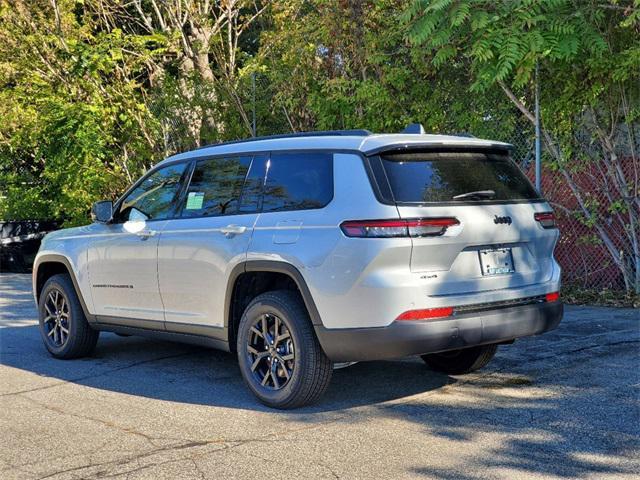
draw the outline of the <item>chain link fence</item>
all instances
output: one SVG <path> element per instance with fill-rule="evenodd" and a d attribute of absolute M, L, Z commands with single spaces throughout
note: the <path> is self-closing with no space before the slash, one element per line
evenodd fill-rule
<path fill-rule="evenodd" d="M 552 206 L 556 215 L 561 235 L 555 250 L 555 256 L 562 269 L 563 284 L 587 289 L 602 290 L 624 290 L 626 286 L 622 272 L 614 262 L 610 253 L 598 237 L 596 229 L 587 221 L 575 197 L 563 176 L 543 162 L 541 178 L 542 193 Z M 509 143 L 514 146 L 512 157 L 531 181 L 535 183 L 535 129 L 533 124 L 518 113 L 514 113 L 518 118 L 513 129 L 506 131 L 500 126 L 504 123 L 496 119 L 491 138 Z M 572 173 L 577 184 L 591 198 L 601 196 L 596 183 L 590 180 L 594 178 L 594 174 L 587 168 L 578 173 Z M 615 242 L 622 257 L 630 258 L 633 254 L 630 247 L 622 241 Z M 624 225 L 616 225 L 612 222 L 609 226 L 613 239 L 621 239 Z"/>

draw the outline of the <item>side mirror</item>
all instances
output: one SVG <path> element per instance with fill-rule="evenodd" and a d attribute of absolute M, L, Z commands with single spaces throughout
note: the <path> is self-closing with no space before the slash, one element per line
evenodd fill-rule
<path fill-rule="evenodd" d="M 94 222 L 103 223 L 108 223 L 112 220 L 113 216 L 113 203 L 110 201 L 98 201 L 93 204 L 91 211 L 91 217 Z"/>

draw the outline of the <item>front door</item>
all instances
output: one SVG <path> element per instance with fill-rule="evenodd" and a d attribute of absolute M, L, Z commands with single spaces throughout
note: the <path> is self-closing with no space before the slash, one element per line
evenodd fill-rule
<path fill-rule="evenodd" d="M 165 310 L 166 328 L 173 331 L 214 336 L 222 335 L 221 330 L 224 326 L 224 305 L 227 283 L 231 270 L 245 259 L 257 217 L 266 160 L 265 156 L 206 158 L 197 161 L 179 214 L 180 218 L 168 221 L 161 232 L 158 250 L 158 273 L 160 289 Z"/>
<path fill-rule="evenodd" d="M 174 214 L 183 179 L 186 175 L 188 163 L 178 163 L 153 171 L 147 176 L 117 205 L 113 221 L 109 224 L 99 226 L 88 252 L 88 266 L 92 297 L 96 315 L 104 322 L 151 328 L 163 328 L 164 314 L 158 285 L 157 258 L 159 234 L 165 224 Z"/>

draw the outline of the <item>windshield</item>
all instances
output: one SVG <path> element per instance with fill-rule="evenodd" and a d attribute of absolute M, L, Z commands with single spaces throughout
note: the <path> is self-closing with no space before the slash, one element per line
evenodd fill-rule
<path fill-rule="evenodd" d="M 381 163 L 389 183 L 394 200 L 399 203 L 481 202 L 534 200 L 540 198 L 529 181 L 507 154 L 499 153 L 464 152 L 426 152 L 418 153 L 386 154 L 381 156 Z"/>

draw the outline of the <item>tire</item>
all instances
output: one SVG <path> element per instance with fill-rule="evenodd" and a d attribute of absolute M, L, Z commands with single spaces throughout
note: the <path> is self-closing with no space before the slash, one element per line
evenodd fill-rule
<path fill-rule="evenodd" d="M 490 344 L 446 352 L 422 355 L 421 357 L 428 366 L 434 370 L 450 374 L 464 374 L 473 372 L 482 368 L 488 364 L 494 356 L 498 347 L 496 344 Z"/>
<path fill-rule="evenodd" d="M 237 349 L 239 364 L 245 384 L 264 405 L 280 409 L 292 409 L 313 403 L 326 391 L 332 375 L 333 365 L 323 351 L 314 332 L 308 313 L 299 295 L 295 292 L 284 290 L 263 293 L 256 297 L 247 307 L 240 321 L 237 339 Z"/>
<path fill-rule="evenodd" d="M 45 346 L 52 356 L 59 359 L 70 359 L 83 357 L 89 355 L 95 347 L 99 336 L 99 332 L 91 328 L 87 321 L 81 306 L 79 299 L 72 282 L 68 274 L 57 274 L 48 279 L 41 292 L 39 303 L 39 329 Z"/>

